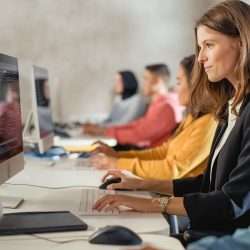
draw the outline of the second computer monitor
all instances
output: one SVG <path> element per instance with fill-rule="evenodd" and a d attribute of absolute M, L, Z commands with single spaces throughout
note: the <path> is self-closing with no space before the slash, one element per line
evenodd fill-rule
<path fill-rule="evenodd" d="M 45 69 L 34 65 L 32 69 L 32 94 L 33 112 L 34 118 L 35 132 L 38 144 L 39 153 L 43 153 L 53 146 L 54 128 L 52 117 L 52 113 L 50 101 L 50 95 L 49 80 L 48 71 Z"/>

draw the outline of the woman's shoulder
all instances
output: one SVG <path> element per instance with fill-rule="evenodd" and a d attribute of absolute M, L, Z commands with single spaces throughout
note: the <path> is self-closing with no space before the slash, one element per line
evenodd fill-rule
<path fill-rule="evenodd" d="M 250 94 L 248 94 L 244 99 L 242 102 L 242 104 L 240 110 L 240 117 L 242 113 L 243 116 L 244 115 L 248 115 L 250 112 Z"/>
<path fill-rule="evenodd" d="M 202 126 L 200 125 L 207 126 L 217 126 L 218 123 L 215 118 L 214 115 L 207 113 L 209 114 L 204 114 L 196 119 L 195 122 L 197 125 Z"/>
<path fill-rule="evenodd" d="M 146 103 L 146 102 L 143 96 L 139 94 L 136 94 L 132 96 L 124 100 L 124 101 L 131 102 L 135 102 Z"/>

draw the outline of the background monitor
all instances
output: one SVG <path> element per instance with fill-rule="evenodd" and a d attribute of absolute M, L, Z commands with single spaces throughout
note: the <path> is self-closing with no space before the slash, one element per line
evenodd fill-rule
<path fill-rule="evenodd" d="M 48 71 L 45 69 L 34 65 L 32 69 L 32 101 L 34 121 L 36 140 L 37 138 L 38 148 L 41 154 L 45 152 L 53 146 L 54 128 L 52 117 L 52 113 L 50 101 L 50 95 L 49 82 Z"/>
<path fill-rule="evenodd" d="M 0 54 L 0 185 L 6 181 L 24 168 L 23 146 L 22 133 L 21 111 L 20 102 L 19 80 L 18 67 L 18 63 L 17 58 L 11 57 L 6 55 Z"/>

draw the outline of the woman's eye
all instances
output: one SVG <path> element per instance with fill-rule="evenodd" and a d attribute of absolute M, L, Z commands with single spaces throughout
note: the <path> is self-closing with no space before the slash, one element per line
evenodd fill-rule
<path fill-rule="evenodd" d="M 206 45 L 207 48 L 211 48 L 213 45 L 214 44 L 208 43 Z"/>

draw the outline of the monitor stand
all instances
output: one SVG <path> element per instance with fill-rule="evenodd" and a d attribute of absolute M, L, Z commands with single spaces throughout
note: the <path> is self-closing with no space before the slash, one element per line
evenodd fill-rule
<path fill-rule="evenodd" d="M 25 125 L 23 129 L 23 136 L 24 142 L 29 143 L 37 143 L 37 141 L 34 137 L 33 139 L 30 132 L 31 127 L 33 123 L 32 124 L 33 120 L 33 110 L 31 110 L 28 115 Z"/>
<path fill-rule="evenodd" d="M 0 196 L 0 200 L 2 204 L 2 208 L 5 209 L 5 208 L 14 209 L 18 208 L 19 204 L 20 206 L 21 204 L 24 200 L 24 199 L 19 197 L 5 196 Z"/>

